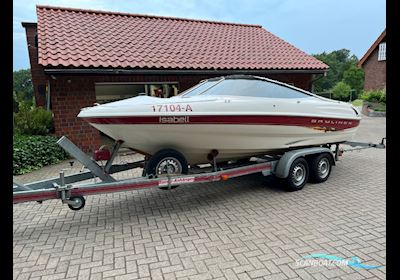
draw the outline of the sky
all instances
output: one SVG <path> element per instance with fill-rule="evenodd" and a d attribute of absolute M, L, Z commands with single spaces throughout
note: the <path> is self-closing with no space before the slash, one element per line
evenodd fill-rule
<path fill-rule="evenodd" d="M 386 27 L 386 0 L 241 0 L 104 0 L 13 0 L 13 70 L 30 68 L 25 31 L 20 22 L 37 22 L 35 6 L 38 4 L 63 7 L 82 8 L 98 10 L 177 17 L 262 25 L 265 29 L 307 53 L 312 54 L 327 52 L 344 48 L 348 49 L 360 59 Z"/>

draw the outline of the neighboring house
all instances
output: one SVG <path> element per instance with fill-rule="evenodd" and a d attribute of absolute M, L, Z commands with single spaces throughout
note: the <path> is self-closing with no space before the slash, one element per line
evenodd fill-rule
<path fill-rule="evenodd" d="M 386 28 L 382 33 L 372 45 L 358 63 L 358 67 L 361 67 L 365 73 L 365 77 L 364 90 L 382 89 L 386 87 Z"/>
<path fill-rule="evenodd" d="M 232 74 L 249 74 L 267 77 L 288 83 L 310 91 L 316 75 L 323 75 L 328 69 L 327 65 L 289 44 L 258 25 L 240 24 L 156 16 L 42 6 L 37 6 L 38 23 L 22 23 L 26 30 L 27 39 L 35 96 L 37 105 L 49 108 L 54 114 L 55 131 L 57 135 L 66 135 L 86 152 L 92 151 L 100 145 L 100 133 L 83 121 L 76 117 L 82 107 L 91 106 L 95 103 L 101 103 L 135 96 L 142 92 L 148 95 L 169 97 L 179 93 L 207 78 Z"/>

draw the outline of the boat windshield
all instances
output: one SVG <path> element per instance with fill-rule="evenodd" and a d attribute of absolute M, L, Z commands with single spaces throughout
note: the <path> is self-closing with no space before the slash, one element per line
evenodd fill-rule
<path fill-rule="evenodd" d="M 224 80 L 212 81 L 208 81 L 195 88 L 183 97 L 187 97 L 201 94 L 201 95 L 224 96 L 242 96 L 255 97 L 278 98 L 303 98 L 312 97 L 312 96 L 296 89 L 268 81 L 252 79 L 222 79 Z"/>
<path fill-rule="evenodd" d="M 221 79 L 217 80 L 211 80 L 205 81 L 181 93 L 180 96 L 185 97 L 191 97 L 202 94 L 203 93 L 217 84 L 223 80 Z"/>

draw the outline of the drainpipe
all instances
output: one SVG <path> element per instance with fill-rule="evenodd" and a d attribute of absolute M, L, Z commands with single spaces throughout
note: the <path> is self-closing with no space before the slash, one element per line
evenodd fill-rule
<path fill-rule="evenodd" d="M 49 110 L 50 110 L 50 99 L 51 101 L 50 94 L 50 81 L 48 81 L 47 86 L 47 91 L 46 89 L 47 94 L 46 99 L 47 99 L 46 101 L 47 105 L 46 103 L 46 109 Z"/>

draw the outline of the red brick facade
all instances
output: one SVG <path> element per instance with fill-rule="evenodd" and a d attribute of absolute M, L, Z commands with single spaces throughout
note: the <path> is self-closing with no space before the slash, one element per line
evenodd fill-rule
<path fill-rule="evenodd" d="M 91 152 L 92 151 L 100 146 L 100 137 L 98 131 L 87 123 L 75 117 L 79 114 L 81 108 L 91 106 L 96 102 L 94 84 L 86 82 L 84 78 L 80 77 L 74 77 L 72 80 L 67 77 L 58 76 L 55 80 L 51 79 L 50 87 L 51 105 L 54 118 L 55 132 L 57 136 L 67 136 L 82 149 L 87 152 Z"/>
<path fill-rule="evenodd" d="M 364 69 L 365 75 L 364 90 L 382 89 L 386 87 L 386 60 L 378 61 L 378 57 L 379 45 L 370 55 L 366 61 L 363 64 L 362 68 Z"/>
<path fill-rule="evenodd" d="M 386 88 L 386 58 L 383 60 L 378 60 L 380 44 L 386 43 L 386 28 L 375 41 L 360 60 L 357 65 L 364 70 L 365 74 L 364 90 L 368 90 L 381 89 Z M 382 51 L 384 51 L 382 58 L 386 57 L 386 48 L 384 45 Z"/>
<path fill-rule="evenodd" d="M 39 85 L 47 85 L 48 81 L 50 85 L 51 108 L 54 115 L 55 131 L 57 136 L 66 135 L 84 151 L 91 152 L 100 146 L 100 135 L 98 131 L 83 121 L 76 117 L 82 107 L 92 106 L 96 102 L 95 83 L 102 82 L 178 82 L 180 92 L 189 88 L 204 79 L 221 75 L 122 75 L 118 74 L 112 75 L 64 75 L 60 74 L 52 76 L 46 75 L 42 66 L 38 65 L 37 49 L 35 45 L 36 25 L 30 24 L 25 24 L 29 51 L 32 75 L 32 80 L 35 90 L 36 101 L 38 106 L 42 106 L 45 104 L 43 96 L 40 96 L 37 89 Z M 304 74 L 295 73 L 291 74 L 283 74 L 257 75 L 266 77 L 288 83 L 307 90 L 311 90 L 312 78 L 312 74 Z"/>

